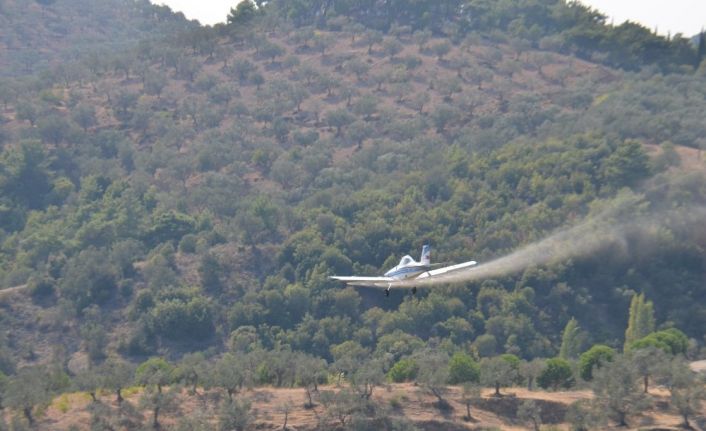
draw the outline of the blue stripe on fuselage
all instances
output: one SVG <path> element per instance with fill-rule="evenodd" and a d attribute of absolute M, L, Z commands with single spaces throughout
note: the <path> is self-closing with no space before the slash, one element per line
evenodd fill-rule
<path fill-rule="evenodd" d="M 424 266 L 413 266 L 409 267 L 401 268 L 393 272 L 389 272 L 384 275 L 386 276 L 395 278 L 404 276 L 404 278 L 408 278 L 412 276 L 417 274 L 422 273 L 428 270 L 428 267 Z"/>

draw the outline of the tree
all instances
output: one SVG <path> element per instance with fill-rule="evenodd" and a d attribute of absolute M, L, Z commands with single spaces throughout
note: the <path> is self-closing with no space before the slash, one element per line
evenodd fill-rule
<path fill-rule="evenodd" d="M 249 428 L 253 421 L 253 416 L 250 403 L 248 401 L 242 400 L 229 401 L 225 400 L 221 405 L 218 412 L 218 431 L 244 431 Z"/>
<path fill-rule="evenodd" d="M 480 381 L 483 386 L 489 386 L 495 388 L 494 396 L 499 397 L 503 395 L 500 392 L 501 387 L 511 386 L 516 376 L 516 371 L 510 362 L 499 356 L 489 358 L 483 358 L 480 363 Z"/>
<path fill-rule="evenodd" d="M 91 127 L 96 124 L 96 114 L 94 106 L 92 105 L 81 103 L 75 107 L 72 113 L 72 117 L 75 122 L 86 131 Z"/>
<path fill-rule="evenodd" d="M 377 44 L 383 41 L 383 35 L 380 31 L 376 30 L 368 30 L 364 33 L 362 38 L 364 42 L 368 47 L 367 54 L 371 56 L 373 45 Z"/>
<path fill-rule="evenodd" d="M 520 377 L 524 378 L 527 383 L 527 390 L 532 391 L 534 387 L 534 383 L 538 376 L 541 374 L 545 367 L 545 361 L 538 358 L 536 358 L 530 361 L 521 361 L 519 368 Z"/>
<path fill-rule="evenodd" d="M 419 368 L 415 360 L 411 358 L 405 358 L 401 359 L 392 366 L 388 372 L 388 379 L 396 383 L 413 380 L 416 376 L 418 372 Z"/>
<path fill-rule="evenodd" d="M 370 121 L 373 115 L 377 112 L 378 100 L 377 98 L 369 94 L 366 94 L 357 99 L 353 104 L 352 110 L 355 114 L 363 117 L 366 121 Z"/>
<path fill-rule="evenodd" d="M 538 377 L 537 382 L 543 389 L 551 388 L 556 391 L 559 387 L 568 388 L 572 386 L 574 382 L 573 372 L 570 363 L 566 360 L 562 358 L 553 358 L 546 361 L 544 369 Z"/>
<path fill-rule="evenodd" d="M 706 388 L 703 376 L 691 370 L 688 363 L 683 358 L 674 358 L 668 366 L 665 382 L 670 392 L 671 407 L 679 413 L 683 420 L 683 426 L 687 429 L 692 429 L 688 417 L 698 414 L 702 411 L 702 401 L 706 399 Z"/>
<path fill-rule="evenodd" d="M 402 43 L 395 38 L 389 38 L 383 41 L 383 52 L 393 60 L 395 56 L 402 51 L 404 47 Z"/>
<path fill-rule="evenodd" d="M 70 131 L 70 125 L 63 117 L 56 114 L 50 114 L 40 118 L 37 122 L 37 127 L 41 136 L 43 141 L 56 145 L 58 145 L 66 139 Z"/>
<path fill-rule="evenodd" d="M 471 413 L 471 406 L 475 400 L 481 397 L 481 387 L 476 384 L 471 382 L 463 383 L 462 390 L 462 401 L 466 408 L 466 415 L 463 420 L 470 421 L 473 419 Z"/>
<path fill-rule="evenodd" d="M 594 369 L 599 368 L 606 363 L 611 362 L 616 354 L 615 350 L 608 346 L 602 345 L 594 345 L 587 351 L 582 354 L 579 359 L 579 371 L 581 378 L 587 381 L 592 379 Z"/>
<path fill-rule="evenodd" d="M 160 386 L 149 386 L 142 392 L 139 403 L 142 408 L 146 408 L 152 410 L 152 425 L 154 429 L 159 429 L 161 426 L 159 420 L 160 413 L 168 412 L 178 408 L 177 397 L 179 390 L 177 387 L 173 387 L 166 391 L 162 391 Z"/>
<path fill-rule="evenodd" d="M 350 60 L 344 63 L 343 69 L 351 73 L 355 74 L 357 80 L 360 81 L 362 77 L 366 75 L 370 69 L 370 65 L 366 62 L 356 57 L 355 57 Z"/>
<path fill-rule="evenodd" d="M 576 401 L 569 405 L 565 417 L 565 421 L 569 423 L 572 431 L 588 431 L 603 426 L 605 421 L 605 417 L 602 411 L 598 410 L 591 400 L 584 399 Z"/>
<path fill-rule="evenodd" d="M 325 55 L 326 50 L 330 48 L 334 43 L 334 39 L 330 35 L 323 33 L 318 33 L 320 34 L 315 34 L 313 40 L 315 49 L 319 51 L 322 57 Z"/>
<path fill-rule="evenodd" d="M 340 137 L 342 132 L 342 128 L 346 126 L 354 121 L 353 115 L 349 113 L 347 109 L 335 109 L 327 112 L 325 117 L 327 125 L 331 127 L 335 127 L 336 131 L 336 137 Z"/>
<path fill-rule="evenodd" d="M 196 394 L 199 383 L 203 383 L 205 371 L 205 357 L 203 353 L 199 352 L 185 354 L 177 365 L 174 372 L 175 380 L 189 386 L 191 394 Z"/>
<path fill-rule="evenodd" d="M 580 328 L 576 319 L 572 318 L 567 323 L 562 334 L 562 340 L 560 350 L 559 357 L 565 359 L 574 359 L 579 356 L 583 342 Z"/>
<path fill-rule="evenodd" d="M 33 127 L 37 120 L 39 113 L 36 106 L 32 103 L 27 101 L 22 101 L 17 104 L 16 109 L 16 115 L 17 119 L 29 121 L 31 126 Z"/>
<path fill-rule="evenodd" d="M 385 378 L 382 360 L 378 359 L 372 359 L 362 362 L 350 377 L 351 388 L 364 400 L 370 400 L 375 388 L 384 382 Z"/>
<path fill-rule="evenodd" d="M 448 41 L 444 40 L 435 44 L 430 47 L 431 51 L 436 55 L 438 60 L 442 61 L 444 56 L 448 54 L 451 50 L 451 45 Z"/>
<path fill-rule="evenodd" d="M 419 384 L 424 390 L 437 398 L 436 406 L 442 410 L 446 410 L 451 407 L 444 397 L 447 390 L 446 383 L 449 378 L 449 360 L 447 354 L 427 350 L 419 353 L 415 358 L 419 368 L 416 379 Z"/>
<path fill-rule="evenodd" d="M 655 327 L 655 321 L 652 301 L 646 301 L 644 294 L 633 295 L 630 304 L 628 326 L 625 333 L 625 339 L 624 350 L 629 350 L 629 346 L 635 341 L 644 337 L 653 332 Z"/>
<path fill-rule="evenodd" d="M 116 401 L 120 406 L 124 400 L 121 392 L 124 387 L 129 386 L 133 376 L 133 366 L 129 363 L 122 360 L 116 357 L 110 357 L 102 364 L 101 364 L 97 373 L 101 378 L 101 387 L 113 391 L 116 396 Z"/>
<path fill-rule="evenodd" d="M 592 386 L 596 400 L 606 414 L 617 422 L 619 426 L 627 426 L 627 420 L 628 416 L 638 413 L 649 407 L 650 403 L 649 399 L 637 384 L 639 377 L 636 369 L 630 360 L 622 356 L 617 356 L 610 362 L 606 363 L 599 369 L 595 373 Z"/>
<path fill-rule="evenodd" d="M 312 408 L 315 406 L 312 395 L 314 392 L 318 392 L 318 384 L 325 376 L 326 364 L 325 360 L 303 353 L 296 355 L 295 370 L 295 379 L 300 385 L 304 386 L 307 397 L 307 403 L 303 406 L 306 408 Z"/>
<path fill-rule="evenodd" d="M 276 57 L 282 56 L 286 54 L 286 50 L 281 46 L 275 43 L 267 42 L 260 50 L 261 54 L 265 57 L 271 59 L 271 64 L 275 62 Z"/>
<path fill-rule="evenodd" d="M 252 0 L 246 0 L 238 3 L 238 4 L 235 8 L 231 8 L 229 15 L 227 17 L 227 23 L 235 28 L 244 26 L 250 23 L 257 15 L 257 7 Z"/>
<path fill-rule="evenodd" d="M 449 384 L 455 384 L 471 382 L 478 382 L 480 377 L 480 368 L 477 362 L 473 360 L 473 358 L 466 354 L 459 352 L 452 356 L 449 362 Z"/>
<path fill-rule="evenodd" d="M 518 409 L 517 414 L 518 420 L 524 423 L 530 423 L 534 431 L 539 431 L 542 423 L 541 416 L 541 409 L 535 400 L 524 400 L 520 405 Z"/>
<path fill-rule="evenodd" d="M 33 427 L 35 419 L 33 413 L 34 407 L 45 402 L 49 401 L 50 397 L 48 382 L 48 375 L 47 371 L 44 367 L 36 366 L 26 367 L 19 369 L 17 374 L 9 378 L 7 382 L 5 404 L 8 407 L 21 410 L 31 427 Z"/>
<path fill-rule="evenodd" d="M 229 401 L 233 401 L 233 397 L 237 392 L 246 382 L 246 376 L 244 372 L 244 359 L 242 355 L 231 353 L 225 353 L 216 363 L 213 367 L 209 380 L 211 386 L 223 388 L 226 392 Z"/>
<path fill-rule="evenodd" d="M 650 347 L 658 348 L 671 355 L 686 354 L 689 344 L 688 337 L 682 332 L 675 328 L 672 328 L 654 332 L 640 339 L 635 341 L 628 346 L 628 351 Z"/>
<path fill-rule="evenodd" d="M 147 360 L 138 366 L 135 371 L 135 382 L 139 385 L 147 387 L 155 387 L 157 391 L 161 393 L 163 386 L 170 384 L 174 381 L 174 366 L 172 365 L 162 358 L 154 357 Z"/>
<path fill-rule="evenodd" d="M 658 374 L 664 369 L 665 365 L 668 361 L 666 354 L 662 349 L 655 347 L 649 346 L 645 348 L 633 349 L 626 353 L 626 355 L 632 362 L 636 368 L 638 373 L 642 377 L 643 383 L 644 393 L 648 393 L 650 378 L 656 374 Z"/>

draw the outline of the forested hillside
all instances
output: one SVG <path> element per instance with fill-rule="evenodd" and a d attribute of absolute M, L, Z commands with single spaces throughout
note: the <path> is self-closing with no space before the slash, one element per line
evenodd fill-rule
<path fill-rule="evenodd" d="M 122 55 L 122 51 L 133 46 L 141 40 L 162 39 L 173 33 L 197 25 L 186 21 L 182 13 L 174 14 L 168 7 L 154 6 L 147 0 L 138 0 L 130 2 L 119 0 L 105 0 L 90 2 L 79 0 L 1 0 L 0 5 L 0 76 L 17 76 L 42 72 L 48 67 L 60 68 L 74 80 L 83 68 L 73 67 L 73 61 L 84 60 L 84 67 L 96 60 L 96 56 L 111 56 L 111 51 L 118 51 L 116 62 Z"/>
<path fill-rule="evenodd" d="M 275 1 L 262 5 L 245 2 L 233 9 L 227 25 L 197 28 L 165 9 L 140 2 L 63 0 L 55 2 L 0 2 L 2 41 L 18 50 L 3 51 L 0 90 L 0 280 L 0 292 L 0 369 L 16 385 L 49 373 L 43 395 L 69 388 L 124 388 L 134 381 L 161 397 L 163 386 L 179 381 L 227 388 L 228 399 L 244 384 L 308 385 L 362 372 L 366 392 L 384 378 L 428 382 L 458 383 L 482 377 L 426 375 L 423 370 L 445 370 L 450 358 L 484 364 L 486 374 L 556 356 L 573 362 L 594 344 L 607 344 L 579 361 L 586 373 L 562 380 L 555 387 L 589 379 L 600 354 L 649 345 L 696 358 L 704 342 L 706 278 L 704 251 L 706 66 L 703 47 L 678 36 L 667 40 L 635 24 L 608 26 L 601 15 L 578 4 L 555 0 L 505 2 Z M 475 282 L 422 290 L 414 297 L 406 292 L 344 288 L 329 275 L 377 275 L 430 242 L 436 262 L 489 261 L 618 206 L 622 212 L 606 222 L 621 234 L 588 252 L 522 267 L 520 271 Z M 67 55 L 67 49 L 82 48 L 87 30 L 102 32 L 87 55 Z M 511 382 L 537 377 L 537 366 Z M 33 397 L 23 420 L 32 423 Z M 95 14 L 79 19 L 76 11 L 86 8 Z M 10 399 L 21 411 L 29 401 Z"/>

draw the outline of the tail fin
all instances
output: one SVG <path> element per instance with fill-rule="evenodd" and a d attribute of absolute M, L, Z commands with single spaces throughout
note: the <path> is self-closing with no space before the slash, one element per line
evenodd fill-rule
<path fill-rule="evenodd" d="M 422 252 L 420 260 L 420 264 L 421 263 L 425 265 L 430 265 L 431 263 L 431 247 L 428 245 L 423 245 Z"/>

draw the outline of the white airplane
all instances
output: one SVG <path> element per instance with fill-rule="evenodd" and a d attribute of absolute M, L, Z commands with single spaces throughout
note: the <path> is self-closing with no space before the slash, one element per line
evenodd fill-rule
<path fill-rule="evenodd" d="M 431 268 L 444 264 L 431 264 L 431 247 L 428 245 L 423 245 L 421 257 L 419 262 L 415 261 L 411 256 L 407 255 L 402 258 L 399 264 L 388 271 L 381 277 L 341 276 L 332 276 L 329 278 L 345 282 L 348 285 L 354 286 L 375 287 L 385 287 L 385 296 L 389 296 L 391 287 L 411 287 L 412 294 L 416 294 L 417 286 L 440 284 L 453 281 L 451 275 L 460 270 L 466 269 L 477 264 L 477 261 L 470 261 L 454 265 L 433 269 Z"/>

